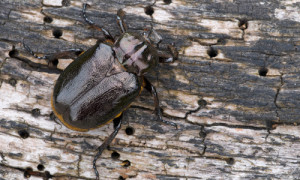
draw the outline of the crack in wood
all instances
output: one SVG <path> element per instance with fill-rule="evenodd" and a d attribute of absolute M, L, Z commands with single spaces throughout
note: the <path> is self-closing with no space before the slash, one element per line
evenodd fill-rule
<path fill-rule="evenodd" d="M 282 108 L 277 104 L 277 99 L 281 89 L 282 88 L 284 84 L 283 77 L 284 74 L 282 72 L 280 75 L 280 86 L 277 88 L 274 100 L 274 103 L 276 108 L 275 113 L 276 111 L 276 116 L 277 116 L 279 121 L 280 121 L 280 117 L 278 111 L 278 109 Z"/>

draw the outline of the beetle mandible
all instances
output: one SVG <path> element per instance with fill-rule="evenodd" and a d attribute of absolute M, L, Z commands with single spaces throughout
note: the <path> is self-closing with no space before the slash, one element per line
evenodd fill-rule
<path fill-rule="evenodd" d="M 143 87 L 152 94 L 154 101 L 155 109 L 158 120 L 170 125 L 177 127 L 175 123 L 163 120 L 155 87 L 143 76 L 145 73 L 156 66 L 158 62 L 171 62 L 177 58 L 176 52 L 171 48 L 172 58 L 163 53 L 159 53 L 147 37 L 131 32 L 127 32 L 121 13 L 118 10 L 117 21 L 122 33 L 116 40 L 105 28 L 95 25 L 94 22 L 87 18 L 86 13 L 87 4 L 84 4 L 82 11 L 83 17 L 86 22 L 93 27 L 103 32 L 106 40 L 98 43 L 86 51 L 82 53 L 61 73 L 56 82 L 51 100 L 51 105 L 54 113 L 59 120 L 68 128 L 76 131 L 86 131 L 100 127 L 108 123 L 113 120 L 116 124 L 115 129 L 109 137 L 98 147 L 98 151 L 93 160 L 93 168 L 97 179 L 99 179 L 99 174 L 96 167 L 96 161 L 116 136 L 121 127 L 122 121 L 122 113 L 139 94 Z M 74 49 L 40 57 L 35 54 L 29 47 L 24 44 L 25 49 L 31 53 L 34 57 L 41 59 L 46 59 L 50 62 L 59 58 L 68 58 L 73 57 L 81 52 L 81 50 Z"/>

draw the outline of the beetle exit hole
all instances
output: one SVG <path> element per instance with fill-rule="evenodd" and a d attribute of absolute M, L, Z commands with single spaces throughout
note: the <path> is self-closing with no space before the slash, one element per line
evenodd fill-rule
<path fill-rule="evenodd" d="M 40 114 L 40 109 L 36 108 L 32 110 L 31 113 L 33 117 L 38 117 Z"/>
<path fill-rule="evenodd" d="M 234 158 L 227 158 L 226 160 L 227 164 L 232 165 L 233 165 L 235 161 L 234 162 Z"/>
<path fill-rule="evenodd" d="M 131 164 L 132 163 L 128 160 L 124 160 L 122 163 L 122 166 L 125 167 L 129 167 Z"/>
<path fill-rule="evenodd" d="M 27 130 L 23 129 L 21 130 L 19 130 L 18 133 L 21 138 L 25 139 L 29 137 L 29 132 Z"/>
<path fill-rule="evenodd" d="M 258 71 L 259 75 L 262 76 L 266 76 L 268 72 L 268 69 L 265 67 L 261 67 Z"/>
<path fill-rule="evenodd" d="M 49 116 L 50 120 L 55 120 L 56 118 L 55 114 L 53 113 L 55 112 L 51 112 Z"/>
<path fill-rule="evenodd" d="M 15 57 L 19 54 L 17 50 L 13 49 L 14 50 L 9 51 L 9 57 L 13 58 L 14 57 Z"/>
<path fill-rule="evenodd" d="M 163 0 L 164 3 L 167 4 L 167 5 L 172 3 L 172 0 Z"/>
<path fill-rule="evenodd" d="M 111 158 L 113 159 L 117 159 L 121 156 L 120 155 L 118 152 L 114 151 L 113 153 L 112 151 Z"/>
<path fill-rule="evenodd" d="M 57 59 L 55 59 L 51 61 L 48 63 L 49 68 L 50 67 L 57 67 L 57 66 L 59 62 L 59 60 Z"/>
<path fill-rule="evenodd" d="M 61 37 L 63 33 L 62 30 L 58 29 L 54 29 L 52 33 L 55 38 L 60 38 Z"/>
<path fill-rule="evenodd" d="M 248 28 L 248 20 L 244 19 L 240 19 L 238 25 L 238 27 L 242 30 L 244 30 Z"/>
<path fill-rule="evenodd" d="M 201 107 L 205 107 L 207 105 L 207 101 L 203 99 L 199 99 L 201 100 L 198 100 L 198 105 Z"/>
<path fill-rule="evenodd" d="M 15 87 L 17 83 L 17 80 L 13 78 L 10 78 L 8 81 L 8 82 L 11 86 Z"/>
<path fill-rule="evenodd" d="M 126 179 L 122 176 L 119 176 L 118 180 L 124 180 Z"/>
<path fill-rule="evenodd" d="M 129 126 L 129 128 L 128 126 L 125 130 L 125 133 L 128 135 L 133 135 L 134 133 L 134 128 Z"/>
<path fill-rule="evenodd" d="M 45 16 L 43 19 L 44 22 L 47 23 L 51 23 L 53 20 L 53 18 L 49 16 Z"/>
<path fill-rule="evenodd" d="M 210 58 L 216 57 L 218 54 L 217 50 L 216 50 L 213 48 L 211 46 L 209 50 L 207 50 L 207 54 L 208 54 Z"/>
<path fill-rule="evenodd" d="M 40 164 L 38 164 L 37 168 L 39 171 L 43 171 L 45 169 L 44 165 Z"/>
<path fill-rule="evenodd" d="M 154 8 L 152 6 L 148 6 L 144 8 L 145 15 L 146 14 L 150 16 L 152 16 L 154 12 Z"/>
<path fill-rule="evenodd" d="M 27 178 L 31 177 L 31 175 L 33 171 L 34 170 L 30 167 L 29 167 L 25 169 L 24 173 L 24 177 Z"/>
<path fill-rule="evenodd" d="M 62 3 L 63 6 L 70 6 L 71 3 L 70 0 L 63 0 Z"/>

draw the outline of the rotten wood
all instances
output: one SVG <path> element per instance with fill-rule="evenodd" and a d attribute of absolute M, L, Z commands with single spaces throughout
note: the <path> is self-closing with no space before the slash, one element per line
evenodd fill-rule
<path fill-rule="evenodd" d="M 124 114 L 125 123 L 109 149 L 105 151 L 97 163 L 101 179 L 203 179 L 299 179 L 300 133 L 299 84 L 300 50 L 300 10 L 299 1 L 284 0 L 280 1 L 230 1 L 190 1 L 168 0 L 153 2 L 143 0 L 133 1 L 104 1 L 87 1 L 92 6 L 87 9 L 87 14 L 96 24 L 103 25 L 115 36 L 120 34 L 116 20 L 116 12 L 122 8 L 126 14 L 125 21 L 129 30 L 141 33 L 146 29 L 151 29 L 151 25 L 163 38 L 160 48 L 165 50 L 168 44 L 174 43 L 179 52 L 179 59 L 173 64 L 161 64 L 152 72 L 146 76 L 156 86 L 164 114 L 164 119 L 178 124 L 179 129 L 155 121 L 153 98 L 145 91 Z M 47 54 L 72 48 L 82 48 L 86 50 L 104 37 L 101 32 L 90 28 L 81 17 L 82 2 L 65 0 L 35 0 L 31 1 L 5 0 L 0 2 L 0 161 L 0 179 L 23 179 L 27 176 L 31 179 L 91 179 L 96 178 L 91 165 L 96 149 L 113 130 L 112 124 L 85 133 L 73 131 L 56 122 L 49 104 L 53 86 L 59 74 L 35 71 L 31 64 L 12 57 L 18 54 L 34 63 L 47 65 L 46 61 L 36 59 L 26 52 L 22 45 L 23 41 L 35 52 Z M 63 70 L 72 60 L 59 60 L 58 67 Z M 130 161 L 130 166 L 125 167 L 121 164 L 126 160 Z M 153 7 L 153 18 L 146 14 L 151 12 Z"/>

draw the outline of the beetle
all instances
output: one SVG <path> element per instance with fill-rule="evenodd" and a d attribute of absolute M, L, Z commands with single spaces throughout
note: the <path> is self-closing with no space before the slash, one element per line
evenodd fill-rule
<path fill-rule="evenodd" d="M 122 16 L 122 12 L 118 10 L 117 17 L 117 21 L 122 34 L 116 39 L 104 28 L 97 25 L 86 16 L 86 12 L 87 4 L 83 4 L 82 14 L 85 21 L 93 27 L 103 32 L 106 40 L 98 43 L 86 51 L 82 53 L 80 49 L 73 49 L 41 57 L 36 55 L 29 47 L 24 44 L 25 49 L 38 59 L 46 59 L 50 62 L 59 58 L 72 58 L 80 54 L 60 75 L 55 84 L 51 101 L 51 106 L 56 117 L 68 128 L 77 131 L 88 131 L 92 129 L 98 128 L 114 120 L 116 125 L 114 130 L 108 138 L 98 147 L 98 151 L 93 160 L 93 168 L 97 179 L 99 179 L 99 174 L 96 167 L 96 162 L 102 153 L 116 136 L 121 127 L 122 121 L 122 112 L 129 107 L 129 106 L 144 88 L 151 93 L 154 99 L 155 110 L 158 120 L 170 125 L 177 127 L 175 123 L 163 120 L 158 97 L 155 87 L 143 75 L 155 67 L 158 62 L 171 62 L 177 58 L 175 52 L 171 50 L 172 57 L 162 53 L 160 55 L 149 38 L 133 32 L 127 32 Z"/>

